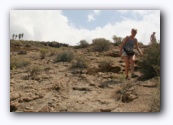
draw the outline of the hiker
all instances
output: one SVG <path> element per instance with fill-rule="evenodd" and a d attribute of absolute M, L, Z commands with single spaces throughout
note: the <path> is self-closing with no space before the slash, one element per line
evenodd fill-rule
<path fill-rule="evenodd" d="M 157 43 L 156 37 L 155 36 L 156 32 L 152 32 L 154 33 L 150 36 L 150 44 L 152 44 Z"/>
<path fill-rule="evenodd" d="M 16 39 L 18 35 L 16 35 L 15 38 Z"/>
<path fill-rule="evenodd" d="M 19 41 L 21 37 L 21 34 L 17 35 L 19 36 Z"/>
<path fill-rule="evenodd" d="M 21 34 L 22 39 L 23 39 L 24 33 Z"/>
<path fill-rule="evenodd" d="M 137 77 L 138 77 L 138 76 L 134 74 L 135 57 L 135 52 L 133 51 L 134 47 L 134 45 L 135 45 L 138 51 L 142 56 L 143 54 L 138 45 L 138 42 L 136 38 L 135 37 L 137 33 L 137 29 L 133 29 L 131 30 L 131 34 L 130 36 L 126 36 L 122 43 L 121 47 L 120 45 L 120 50 L 119 55 L 120 53 L 121 58 L 123 58 L 125 62 L 125 73 L 126 77 L 124 78 L 129 79 L 129 74 L 128 76 L 129 68 L 130 66 L 131 72 L 131 76 L 132 78 Z"/>
<path fill-rule="evenodd" d="M 15 35 L 14 33 L 12 36 L 14 41 Z"/>

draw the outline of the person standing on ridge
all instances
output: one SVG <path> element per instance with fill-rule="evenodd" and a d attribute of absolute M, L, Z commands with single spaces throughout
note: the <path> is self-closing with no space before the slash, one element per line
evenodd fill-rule
<path fill-rule="evenodd" d="M 155 37 L 156 32 L 152 32 L 154 33 L 150 36 L 150 44 L 157 43 L 156 35 Z"/>

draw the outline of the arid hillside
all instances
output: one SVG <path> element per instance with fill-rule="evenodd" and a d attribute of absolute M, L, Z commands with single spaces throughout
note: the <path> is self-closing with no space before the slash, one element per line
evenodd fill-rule
<path fill-rule="evenodd" d="M 96 42 L 92 44 L 82 44 L 78 46 L 71 46 L 54 42 L 50 43 L 47 43 L 35 41 L 25 41 L 11 40 L 10 43 L 10 112 L 160 112 L 160 78 L 159 76 L 160 66 L 151 65 L 156 73 L 152 74 L 154 70 L 146 70 L 147 68 L 141 67 L 149 62 L 140 62 L 143 58 L 137 55 L 137 58 L 135 66 L 135 73 L 139 76 L 126 81 L 124 74 L 124 69 L 125 65 L 123 60 L 119 56 L 119 45 L 111 44 L 113 43 Z M 140 46 L 145 55 L 147 55 L 149 46 L 145 46 L 141 44 Z M 151 55 L 153 58 L 156 56 Z"/>

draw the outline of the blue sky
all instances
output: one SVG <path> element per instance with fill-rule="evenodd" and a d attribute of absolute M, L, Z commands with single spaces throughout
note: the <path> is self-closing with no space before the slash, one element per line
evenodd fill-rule
<path fill-rule="evenodd" d="M 98 13 L 100 14 L 96 14 L 92 11 L 94 10 L 63 10 L 63 15 L 67 17 L 70 23 L 74 25 L 75 27 L 80 28 L 85 28 L 91 30 L 95 29 L 97 27 L 102 27 L 106 25 L 107 23 L 114 24 L 117 22 L 118 22 L 122 21 L 124 17 L 133 19 L 138 20 L 142 19 L 140 15 L 138 14 L 134 15 L 131 11 L 121 14 L 123 13 L 116 11 L 118 10 L 103 10 Z M 95 20 L 88 21 L 88 15 L 94 16 Z"/>
<path fill-rule="evenodd" d="M 68 17 L 70 23 L 74 24 L 77 28 L 85 28 L 91 30 L 95 29 L 97 27 L 102 27 L 108 23 L 116 23 L 114 22 L 118 21 L 122 20 L 122 18 L 119 13 L 118 13 L 115 11 L 104 10 L 101 14 L 97 14 L 99 15 L 93 13 L 93 10 L 64 10 L 63 13 L 63 15 Z M 93 20 L 89 21 L 88 19 L 88 15 L 93 15 L 96 19 L 97 20 Z M 117 18 L 116 16 L 117 14 Z"/>
<path fill-rule="evenodd" d="M 78 44 L 80 40 L 85 40 L 92 44 L 92 39 L 97 38 L 104 38 L 109 40 L 113 43 L 112 36 L 115 35 L 122 37 L 129 35 L 132 28 L 136 28 L 138 31 L 136 38 L 141 42 L 145 44 L 149 43 L 150 36 L 155 30 L 157 39 L 160 40 L 160 10 L 10 10 L 10 38 L 14 34 L 24 33 L 24 39 L 28 40 L 47 41 L 55 41 L 65 43 L 72 45 Z"/>

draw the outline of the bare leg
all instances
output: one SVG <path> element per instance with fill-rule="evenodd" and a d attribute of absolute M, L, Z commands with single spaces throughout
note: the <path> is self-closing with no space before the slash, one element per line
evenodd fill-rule
<path fill-rule="evenodd" d="M 132 78 L 137 77 L 139 76 L 134 74 L 135 62 L 135 55 L 131 57 L 130 58 L 130 62 L 131 66 L 130 64 L 131 72 L 131 76 Z"/>
<path fill-rule="evenodd" d="M 134 70 L 135 60 L 135 55 L 131 57 L 130 58 L 130 64 L 131 74 L 134 74 Z"/>
<path fill-rule="evenodd" d="M 125 70 L 126 78 L 128 76 L 129 66 L 129 57 L 128 56 L 124 56 L 125 66 Z"/>

